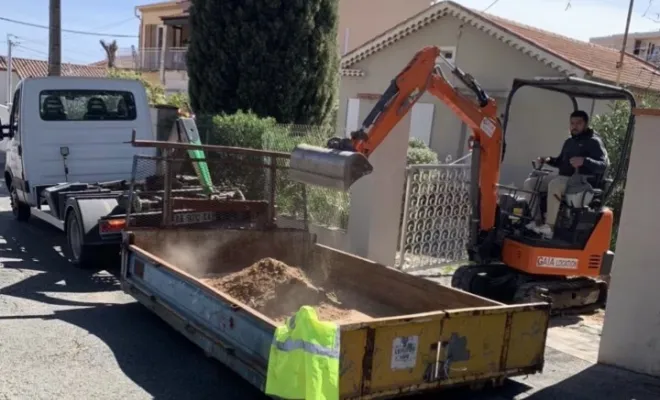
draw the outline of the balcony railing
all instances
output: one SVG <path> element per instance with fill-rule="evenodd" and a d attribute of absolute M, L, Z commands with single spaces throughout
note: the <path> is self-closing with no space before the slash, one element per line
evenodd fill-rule
<path fill-rule="evenodd" d="M 122 52 L 117 58 L 117 67 L 121 68 L 140 69 L 144 71 L 160 71 L 162 48 L 144 48 L 136 51 L 131 57 L 123 57 Z M 187 69 L 186 62 L 187 47 L 172 47 L 166 49 L 163 62 L 165 70 L 185 71 Z"/>
<path fill-rule="evenodd" d="M 656 53 L 655 53 L 646 57 L 646 61 L 653 64 L 657 66 L 660 66 L 660 54 Z"/>

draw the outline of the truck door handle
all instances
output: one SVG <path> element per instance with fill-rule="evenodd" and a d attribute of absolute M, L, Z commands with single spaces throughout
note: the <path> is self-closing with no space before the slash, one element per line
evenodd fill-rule
<path fill-rule="evenodd" d="M 18 145 L 18 155 L 21 156 L 22 156 L 22 146 L 20 145 Z"/>

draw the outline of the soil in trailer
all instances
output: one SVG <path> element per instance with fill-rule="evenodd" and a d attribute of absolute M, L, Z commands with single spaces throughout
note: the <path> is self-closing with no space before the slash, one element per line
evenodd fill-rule
<path fill-rule="evenodd" d="M 386 315 L 392 312 L 385 307 L 362 299 L 357 295 L 310 280 L 300 268 L 294 267 L 272 258 L 265 258 L 242 270 L 222 276 L 202 279 L 204 283 L 231 296 L 279 323 L 283 322 L 303 305 L 313 306 L 321 320 L 349 323 L 362 321 Z"/>

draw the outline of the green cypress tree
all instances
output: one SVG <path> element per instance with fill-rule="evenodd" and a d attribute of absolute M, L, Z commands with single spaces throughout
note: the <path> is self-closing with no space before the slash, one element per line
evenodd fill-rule
<path fill-rule="evenodd" d="M 239 110 L 252 111 L 260 117 L 274 117 L 278 122 L 319 125 L 329 122 L 337 99 L 339 58 L 337 48 L 338 0 L 193 0 L 190 11 L 191 35 L 187 58 L 189 79 L 189 92 L 193 110 L 198 114 L 234 113 Z"/>

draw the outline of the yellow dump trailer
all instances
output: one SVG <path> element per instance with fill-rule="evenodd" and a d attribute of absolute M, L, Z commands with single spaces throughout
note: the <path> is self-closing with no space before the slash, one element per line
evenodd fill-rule
<path fill-rule="evenodd" d="M 317 244 L 309 232 L 286 229 L 255 230 L 225 229 L 219 230 L 165 228 L 161 229 L 137 229 L 125 233 L 121 280 L 123 289 L 152 310 L 177 330 L 258 388 L 264 390 L 270 345 L 278 322 L 204 282 L 204 278 L 238 271 L 266 257 L 274 258 L 292 266 L 299 266 L 310 276 L 320 277 L 328 284 L 356 297 L 366 308 L 357 310 L 370 318 L 340 323 L 341 337 L 340 398 L 345 399 L 368 399 L 391 398 L 403 394 L 427 392 L 462 385 L 479 385 L 489 382 L 498 384 L 508 377 L 541 372 L 544 362 L 544 351 L 549 319 L 549 304 L 505 305 L 431 282 L 347 253 Z M 181 258 L 182 251 L 172 252 L 173 247 L 203 249 L 204 262 Z M 369 308 L 378 304 L 380 312 L 373 314 Z"/>

